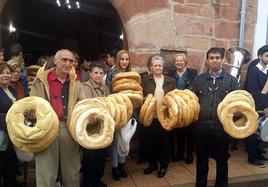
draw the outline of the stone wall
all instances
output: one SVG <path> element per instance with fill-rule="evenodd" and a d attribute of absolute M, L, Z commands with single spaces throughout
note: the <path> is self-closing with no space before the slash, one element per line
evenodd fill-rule
<path fill-rule="evenodd" d="M 188 62 L 190 67 L 194 67 L 202 72 L 205 68 L 205 53 L 208 48 L 216 46 L 227 48 L 238 45 L 239 35 L 240 14 L 241 0 L 147 0 L 143 1 L 127 0 L 109 0 L 120 16 L 124 25 L 127 45 L 131 54 L 131 61 L 136 68 L 141 68 L 145 67 L 148 56 L 159 53 L 161 48 L 184 49 L 188 51 Z M 257 0 L 248 0 L 245 31 L 245 42 L 244 47 L 251 52 L 253 47 L 253 42 L 256 19 L 257 11 Z M 7 0 L 0 0 L 0 14 L 4 5 Z M 1 36 L 0 39 L 1 44 Z"/>
<path fill-rule="evenodd" d="M 189 66 L 199 69 L 202 72 L 205 68 L 205 54 L 208 48 L 216 46 L 227 48 L 238 45 L 239 36 L 240 14 L 240 0 L 148 0 L 144 1 L 122 0 L 109 0 L 118 12 L 123 22 L 126 32 L 128 44 L 131 55 L 132 63 L 138 68 L 145 67 L 148 56 L 159 52 L 161 48 L 183 49 L 187 50 Z M 244 47 L 252 52 L 255 25 L 256 21 L 256 14 L 257 0 L 248 0 L 245 31 L 245 42 Z"/>

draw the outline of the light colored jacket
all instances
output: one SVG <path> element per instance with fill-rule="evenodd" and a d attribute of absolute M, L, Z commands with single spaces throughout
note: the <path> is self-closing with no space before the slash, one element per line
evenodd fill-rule
<path fill-rule="evenodd" d="M 68 107 L 67 126 L 69 126 L 69 125 L 71 114 L 76 103 L 81 100 L 86 98 L 83 86 L 81 82 L 77 80 L 76 79 L 76 74 L 74 69 L 73 67 L 69 74 L 70 79 L 69 86 L 69 90 Z M 50 101 L 49 96 L 48 74 L 56 68 L 52 68 L 44 71 L 43 68 L 40 68 L 33 83 L 30 94 L 30 96 L 38 96 Z"/>

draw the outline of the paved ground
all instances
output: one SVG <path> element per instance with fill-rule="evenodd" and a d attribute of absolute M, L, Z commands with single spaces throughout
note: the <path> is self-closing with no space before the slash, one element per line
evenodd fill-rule
<path fill-rule="evenodd" d="M 108 184 L 109 187 L 158 187 L 171 186 L 190 187 L 194 187 L 195 175 L 195 164 L 187 165 L 183 161 L 172 163 L 169 166 L 167 173 L 165 177 L 161 179 L 157 177 L 157 171 L 149 175 L 144 175 L 143 171 L 147 166 L 147 164 L 143 164 L 137 165 L 136 160 L 128 159 L 127 162 L 127 170 L 129 174 L 129 177 L 116 181 L 112 180 L 111 175 L 111 170 L 109 161 L 107 161 L 105 175 L 103 181 Z M 243 187 L 263 187 L 268 186 L 268 163 L 263 166 L 259 167 L 254 166 L 247 163 L 247 156 L 242 147 L 241 149 L 231 152 L 231 157 L 229 160 L 229 175 L 230 187 L 240 186 Z M 208 177 L 210 186 L 213 186 L 214 181 L 216 172 L 215 161 L 211 159 L 209 163 L 209 173 Z M 28 174 L 27 187 L 34 187 L 35 180 L 34 175 L 34 166 L 29 166 L 28 170 Z M 19 180 L 22 180 L 21 176 Z M 266 148 L 266 149 L 268 153 L 268 149 Z"/>

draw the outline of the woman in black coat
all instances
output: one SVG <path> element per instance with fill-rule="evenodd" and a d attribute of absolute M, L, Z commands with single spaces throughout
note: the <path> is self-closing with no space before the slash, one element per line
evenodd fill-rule
<path fill-rule="evenodd" d="M 7 131 L 7 127 L 5 119 L 6 118 L 6 114 L 11 106 L 16 100 L 16 92 L 14 88 L 10 85 L 11 80 L 11 76 L 10 67 L 5 63 L 0 63 L 0 186 L 2 186 L 1 181 L 2 179 L 3 185 L 5 187 L 16 187 L 16 168 L 17 158 L 11 142 Z"/>

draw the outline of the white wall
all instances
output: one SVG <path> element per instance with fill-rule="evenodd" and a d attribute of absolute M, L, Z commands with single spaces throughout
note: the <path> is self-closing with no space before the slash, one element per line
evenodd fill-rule
<path fill-rule="evenodd" d="M 257 58 L 257 52 L 259 48 L 268 43 L 266 43 L 267 41 L 267 36 L 268 30 L 267 32 L 268 24 L 268 0 L 258 0 L 258 8 L 257 21 L 255 30 L 254 43 L 252 55 L 253 56 L 252 60 L 253 59 Z"/>

